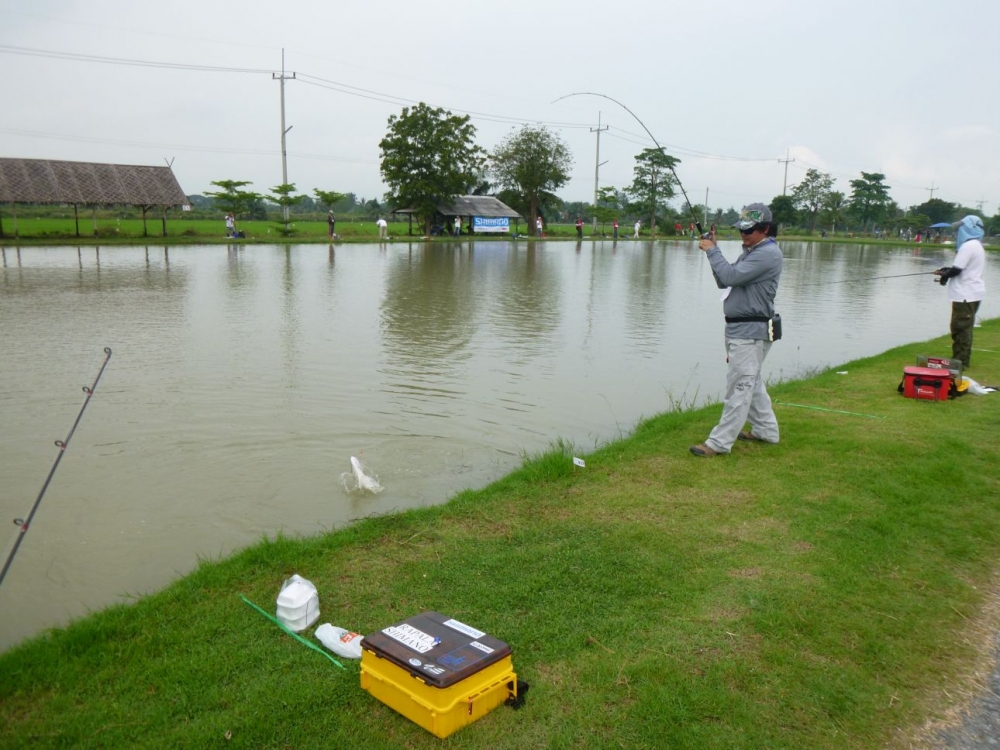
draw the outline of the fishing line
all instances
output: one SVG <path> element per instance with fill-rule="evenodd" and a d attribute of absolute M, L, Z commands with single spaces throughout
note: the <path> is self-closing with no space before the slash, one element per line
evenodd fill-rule
<path fill-rule="evenodd" d="M 827 285 L 875 280 L 927 275 L 933 275 L 934 272 L 926 272 L 922 272 L 894 275 L 870 277 L 832 281 L 820 282 L 815 282 L 797 285 L 797 287 L 805 287 L 819 285 Z"/>
<path fill-rule="evenodd" d="M 112 355 L 112 350 L 105 346 L 104 351 L 106 356 L 101 368 L 91 386 L 82 386 L 86 397 L 74 423 L 65 440 L 56 440 L 55 445 L 60 449 L 39 494 L 33 505 L 29 514 L 26 519 L 15 519 L 14 523 L 19 527 L 19 533 L 0 573 L 0 583 L 1 585 L 46 491 L 76 429 L 80 422 L 87 405 Z"/>
<path fill-rule="evenodd" d="M 605 98 L 617 104 L 627 111 L 643 128 L 657 147 L 660 152 L 666 155 L 665 150 L 659 143 L 642 121 L 626 106 L 612 97 L 596 92 L 576 92 L 558 98 L 552 102 L 553 104 L 563 99 L 575 96 L 584 95 L 593 95 Z M 703 235 L 702 224 L 695 213 L 692 205 L 675 169 L 669 161 L 668 166 L 682 193 L 692 218 L 698 230 L 698 235 Z"/>

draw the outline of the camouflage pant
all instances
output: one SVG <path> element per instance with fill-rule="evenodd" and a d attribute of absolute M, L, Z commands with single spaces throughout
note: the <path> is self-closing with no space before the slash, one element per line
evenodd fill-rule
<path fill-rule="evenodd" d="M 953 344 L 952 353 L 952 358 L 960 360 L 965 368 L 970 367 L 975 316 L 980 304 L 979 300 L 974 302 L 953 302 L 950 327 Z"/>

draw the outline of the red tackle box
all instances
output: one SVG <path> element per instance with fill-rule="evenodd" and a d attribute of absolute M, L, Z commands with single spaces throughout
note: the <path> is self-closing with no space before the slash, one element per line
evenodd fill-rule
<path fill-rule="evenodd" d="M 949 396 L 953 381 L 953 376 L 948 369 L 924 367 L 909 366 L 904 368 L 903 375 L 903 395 L 908 398 L 931 400 L 946 400 Z"/>

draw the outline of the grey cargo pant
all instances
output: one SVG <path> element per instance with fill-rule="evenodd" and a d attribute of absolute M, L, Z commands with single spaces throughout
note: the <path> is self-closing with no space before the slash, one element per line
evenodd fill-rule
<path fill-rule="evenodd" d="M 727 388 L 722 417 L 705 442 L 713 450 L 720 453 L 729 453 L 744 425 L 749 421 L 753 434 L 764 441 L 775 443 L 779 442 L 779 429 L 761 372 L 763 362 L 771 346 L 769 341 L 750 339 L 725 339 L 728 356 Z"/>

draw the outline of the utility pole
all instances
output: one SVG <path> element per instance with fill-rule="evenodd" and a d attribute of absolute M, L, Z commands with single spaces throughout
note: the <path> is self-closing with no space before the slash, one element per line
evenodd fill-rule
<path fill-rule="evenodd" d="M 786 150 L 786 159 L 784 160 L 779 159 L 778 162 L 785 164 L 784 173 L 784 178 L 782 195 L 786 195 L 787 183 L 787 170 L 789 162 L 793 162 L 796 160 L 793 158 L 789 158 L 790 152 L 790 148 Z"/>
<path fill-rule="evenodd" d="M 288 184 L 287 167 L 286 135 L 292 129 L 291 126 L 285 128 L 285 103 L 284 88 L 285 80 L 297 78 L 294 72 L 286 76 L 284 64 L 284 50 L 282 47 L 282 66 L 281 75 L 272 73 L 272 80 L 276 79 L 280 81 L 280 103 L 281 125 L 281 143 L 282 165 L 282 184 Z M 289 206 L 283 206 L 283 218 L 287 223 L 289 216 Z"/>
<path fill-rule="evenodd" d="M 935 188 L 934 185 L 933 180 L 930 188 L 924 188 L 930 192 L 930 196 L 929 200 L 933 200 L 933 193 L 940 188 Z"/>
<path fill-rule="evenodd" d="M 984 210 L 983 207 L 986 201 L 986 199 L 981 199 L 977 201 L 977 206 L 981 214 Z"/>
<path fill-rule="evenodd" d="M 596 132 L 596 147 L 595 170 L 594 203 L 595 211 L 598 203 L 599 183 L 599 168 L 602 164 L 607 162 L 600 162 L 600 134 L 602 130 L 609 130 L 608 126 L 601 127 L 600 122 L 601 114 L 599 110 L 598 125 L 596 129 L 590 129 L 590 132 Z M 592 219 L 592 232 L 596 234 L 597 222 L 596 212 Z"/>
<path fill-rule="evenodd" d="M 708 201 L 709 189 L 710 188 L 706 187 L 705 203 L 703 213 L 703 226 L 709 226 L 707 221 L 708 211 Z"/>

